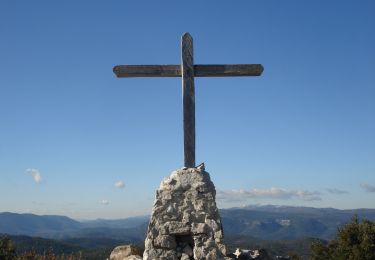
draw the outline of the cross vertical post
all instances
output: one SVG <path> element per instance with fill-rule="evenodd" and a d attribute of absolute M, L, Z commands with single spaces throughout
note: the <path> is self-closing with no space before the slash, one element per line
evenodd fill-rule
<path fill-rule="evenodd" d="M 181 45 L 182 51 L 182 61 L 181 66 L 182 78 L 183 112 L 184 145 L 184 167 L 191 168 L 195 167 L 195 98 L 194 75 L 193 50 L 193 39 L 189 33 L 185 33 L 182 37 Z"/>

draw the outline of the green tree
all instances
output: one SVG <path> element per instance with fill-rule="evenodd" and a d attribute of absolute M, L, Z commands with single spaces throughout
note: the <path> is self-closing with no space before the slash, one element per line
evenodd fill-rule
<path fill-rule="evenodd" d="M 359 221 L 357 216 L 354 216 L 349 223 L 338 229 L 335 239 L 326 244 L 320 241 L 313 243 L 311 247 L 312 251 L 312 260 L 375 260 L 375 222 L 365 220 Z"/>
<path fill-rule="evenodd" d="M 2 236 L 4 237 L 0 237 L 0 259 L 3 260 L 11 260 L 16 259 L 16 250 L 14 245 L 10 238 L 6 236 Z"/>

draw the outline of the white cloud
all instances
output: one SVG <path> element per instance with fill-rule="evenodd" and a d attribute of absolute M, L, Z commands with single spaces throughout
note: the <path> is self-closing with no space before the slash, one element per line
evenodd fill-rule
<path fill-rule="evenodd" d="M 28 175 L 32 176 L 33 179 L 35 183 L 39 184 L 42 180 L 41 174 L 39 170 L 31 168 L 29 168 L 25 170 L 25 173 Z"/>
<path fill-rule="evenodd" d="M 312 191 L 293 191 L 281 188 L 273 187 L 272 188 L 260 189 L 256 188 L 248 190 L 242 189 L 236 190 L 222 191 L 218 191 L 218 196 L 216 197 L 220 200 L 229 201 L 240 201 L 245 200 L 251 198 L 262 198 L 281 199 L 285 199 L 298 198 L 307 201 L 321 200 L 321 193 L 316 191 L 310 192 Z"/>
<path fill-rule="evenodd" d="M 328 188 L 327 191 L 328 193 L 337 195 L 348 194 L 350 193 L 348 191 L 332 188 Z"/>
<path fill-rule="evenodd" d="M 375 192 L 375 186 L 365 183 L 362 183 L 361 186 L 366 192 Z"/>
<path fill-rule="evenodd" d="M 320 196 L 321 194 L 321 192 L 315 191 L 297 191 L 295 196 L 303 200 L 308 201 L 315 201 L 322 200 Z"/>
<path fill-rule="evenodd" d="M 116 188 L 121 189 L 125 187 L 125 186 L 123 181 L 117 181 L 112 185 Z"/>
<path fill-rule="evenodd" d="M 109 201 L 105 199 L 103 199 L 99 201 L 100 204 L 107 205 L 109 204 Z"/>

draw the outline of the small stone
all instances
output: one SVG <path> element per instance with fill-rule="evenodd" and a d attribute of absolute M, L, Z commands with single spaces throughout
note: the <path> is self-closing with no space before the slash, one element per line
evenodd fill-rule
<path fill-rule="evenodd" d="M 223 237 L 223 232 L 220 230 L 214 233 L 214 238 L 217 239 L 222 239 Z"/>
<path fill-rule="evenodd" d="M 110 260 L 123 260 L 125 257 L 137 255 L 141 255 L 142 253 L 141 249 L 138 248 L 138 247 L 131 245 L 121 245 L 123 246 L 118 246 L 114 249 L 113 250 L 110 255 Z"/>
<path fill-rule="evenodd" d="M 191 226 L 191 231 L 194 235 L 203 234 L 207 234 L 208 230 L 208 226 L 206 224 L 202 223 L 193 223 Z"/>
<path fill-rule="evenodd" d="M 184 211 L 182 221 L 184 224 L 188 224 L 190 221 L 190 213 L 189 215 L 186 211 L 185 213 Z"/>
<path fill-rule="evenodd" d="M 205 222 L 209 227 L 209 228 L 215 232 L 217 232 L 221 231 L 218 224 L 217 223 L 217 222 L 212 219 L 206 219 Z"/>
<path fill-rule="evenodd" d="M 192 248 L 188 245 L 186 245 L 183 249 L 182 251 L 183 253 L 188 255 L 189 257 L 193 256 L 193 252 Z"/>
<path fill-rule="evenodd" d="M 154 246 L 160 248 L 172 249 L 176 247 L 176 242 L 174 237 L 169 235 L 160 235 L 154 239 Z"/>
<path fill-rule="evenodd" d="M 221 252 L 223 255 L 227 255 L 227 250 L 225 245 L 220 243 L 218 243 L 218 247 Z"/>
<path fill-rule="evenodd" d="M 121 260 L 142 260 L 142 257 L 138 255 L 132 255 L 127 257 L 126 257 L 123 259 Z"/>
<path fill-rule="evenodd" d="M 218 252 L 216 250 L 212 250 L 207 254 L 206 259 L 209 260 L 213 260 L 224 259 L 220 257 L 220 253 L 219 255 Z"/>
<path fill-rule="evenodd" d="M 205 242 L 204 244 L 206 248 L 214 248 L 216 243 L 215 242 L 212 238 L 208 238 Z"/>
<path fill-rule="evenodd" d="M 182 235 L 189 234 L 190 232 L 190 227 L 181 222 L 175 221 L 171 221 L 167 222 L 163 225 L 169 230 L 169 234 L 177 234 Z"/>

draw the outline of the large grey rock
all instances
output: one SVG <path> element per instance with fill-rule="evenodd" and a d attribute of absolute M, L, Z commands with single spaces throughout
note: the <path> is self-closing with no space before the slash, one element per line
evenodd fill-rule
<path fill-rule="evenodd" d="M 162 181 L 157 191 L 147 235 L 145 242 L 145 251 L 143 255 L 143 260 L 164 259 L 172 260 L 183 259 L 197 259 L 215 260 L 225 259 L 226 252 L 226 248 L 223 242 L 223 231 L 218 209 L 215 201 L 216 191 L 208 173 L 202 168 L 185 168 L 173 172 L 170 176 Z"/>
<path fill-rule="evenodd" d="M 143 258 L 139 255 L 142 255 L 141 249 L 133 245 L 121 245 L 123 246 L 118 246 L 112 251 L 110 256 L 110 260 L 132 260 L 141 259 Z"/>

